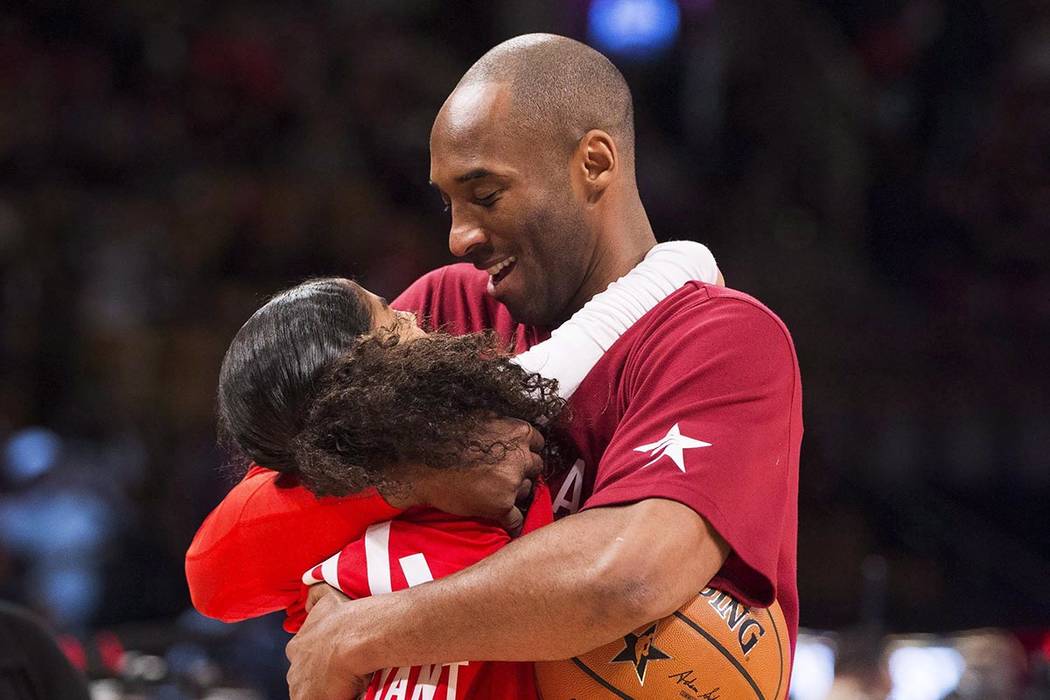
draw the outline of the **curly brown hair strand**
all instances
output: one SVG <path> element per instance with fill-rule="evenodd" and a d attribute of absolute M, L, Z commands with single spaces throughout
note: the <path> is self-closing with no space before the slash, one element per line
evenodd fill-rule
<path fill-rule="evenodd" d="M 440 469 L 469 467 L 499 461 L 507 451 L 519 447 L 486 437 L 484 423 L 499 416 L 528 421 L 549 434 L 565 403 L 557 394 L 557 382 L 529 372 L 511 362 L 492 332 L 457 336 L 438 333 L 399 345 L 396 335 L 378 333 L 361 341 L 349 353 L 337 359 L 318 382 L 301 431 L 294 440 L 295 461 L 302 484 L 317 495 L 344 495 L 372 488 L 394 487 L 396 466 L 419 465 Z M 557 440 L 548 440 L 548 460 L 557 459 Z"/>

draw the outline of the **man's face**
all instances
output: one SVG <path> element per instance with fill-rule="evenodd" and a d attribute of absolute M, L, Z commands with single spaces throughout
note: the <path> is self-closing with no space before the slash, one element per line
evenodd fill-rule
<path fill-rule="evenodd" d="M 485 83 L 461 87 L 452 94 L 435 120 L 431 135 L 431 182 L 439 190 L 452 218 L 448 244 L 452 253 L 489 272 L 488 293 L 507 306 L 516 321 L 539 326 L 556 326 L 575 310 L 567 308 L 584 282 L 593 256 L 594 238 L 585 221 L 583 203 L 571 185 L 569 171 L 571 155 L 543 135 L 522 132 L 514 126 L 509 91 L 503 84 Z"/>

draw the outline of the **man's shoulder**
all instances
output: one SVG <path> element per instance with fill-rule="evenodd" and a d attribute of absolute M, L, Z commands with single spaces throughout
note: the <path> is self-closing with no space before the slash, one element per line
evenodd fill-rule
<path fill-rule="evenodd" d="M 759 300 L 741 291 L 694 281 L 686 284 L 654 308 L 647 320 L 642 326 L 634 348 L 647 355 L 666 347 L 676 352 L 700 350 L 705 346 L 705 340 L 716 343 L 732 340 L 734 345 L 747 343 L 776 344 L 794 351 L 793 341 L 786 326 L 780 317 Z"/>
<path fill-rule="evenodd" d="M 777 314 L 762 302 L 754 297 L 741 291 L 729 288 L 695 282 L 686 286 L 703 287 L 712 309 L 717 308 L 725 311 L 727 316 L 739 318 L 750 318 L 767 322 L 777 327 L 790 339 L 790 335 L 784 322 Z"/>
<path fill-rule="evenodd" d="M 683 329 L 693 328 L 698 324 L 715 324 L 739 322 L 764 322 L 775 326 L 787 333 L 787 328 L 778 315 L 756 298 L 741 291 L 692 280 L 655 307 L 651 326 L 664 324 L 669 321 L 675 321 L 677 326 Z"/>

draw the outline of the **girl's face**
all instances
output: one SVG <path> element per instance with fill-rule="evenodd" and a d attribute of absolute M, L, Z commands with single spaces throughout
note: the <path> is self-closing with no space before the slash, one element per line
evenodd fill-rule
<path fill-rule="evenodd" d="M 382 330 L 396 332 L 400 337 L 402 342 L 408 342 L 428 335 L 419 325 L 418 319 L 415 314 L 405 311 L 399 311 L 391 308 L 385 299 L 355 284 L 358 291 L 364 301 L 369 305 L 372 315 L 372 332 Z"/>

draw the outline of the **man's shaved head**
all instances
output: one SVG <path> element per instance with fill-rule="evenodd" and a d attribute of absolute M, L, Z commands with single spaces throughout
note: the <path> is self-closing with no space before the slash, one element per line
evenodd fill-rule
<path fill-rule="evenodd" d="M 607 58 L 580 42 L 551 34 L 530 34 L 504 41 L 480 58 L 465 74 L 437 115 L 431 133 L 431 182 L 440 193 L 450 214 L 449 251 L 489 273 L 488 293 L 505 305 L 518 322 L 553 328 L 641 259 L 655 241 L 639 198 L 634 171 L 633 101 L 623 76 Z"/>
<path fill-rule="evenodd" d="M 534 33 L 518 36 L 498 44 L 478 60 L 461 79 L 456 89 L 484 83 L 500 83 L 510 87 L 510 126 L 550 139 L 570 152 L 590 129 L 604 130 L 615 138 L 625 165 L 632 166 L 634 145 L 633 106 L 630 90 L 621 72 L 601 53 L 578 41 L 553 34 Z"/>

